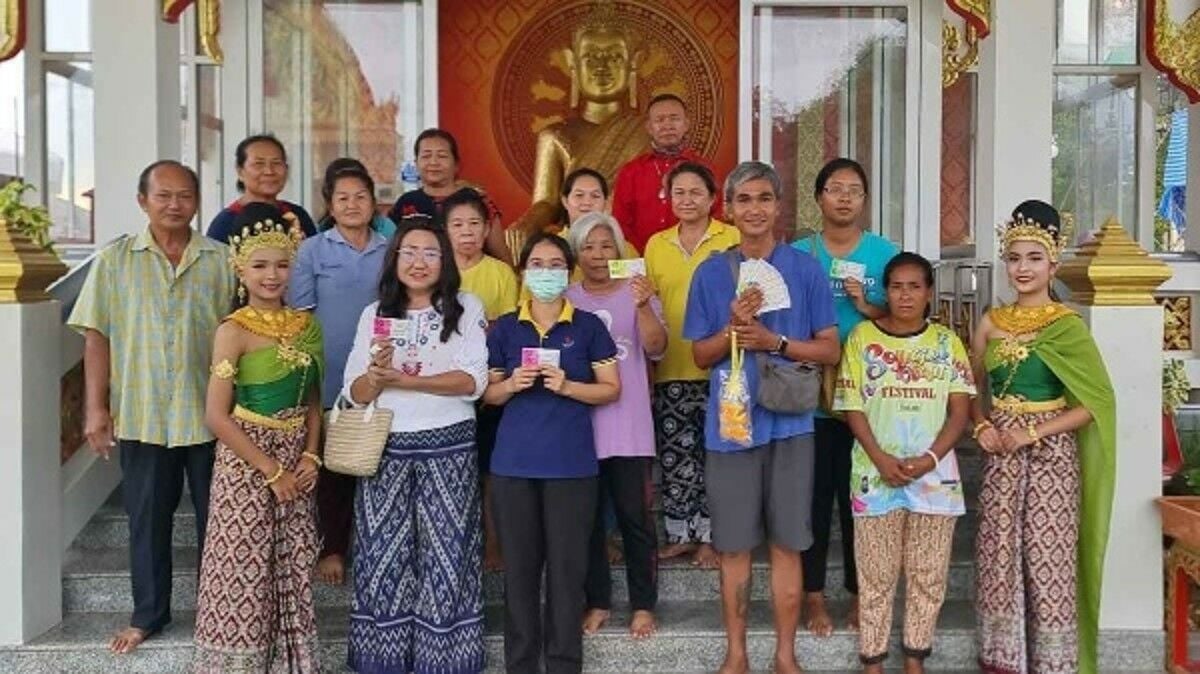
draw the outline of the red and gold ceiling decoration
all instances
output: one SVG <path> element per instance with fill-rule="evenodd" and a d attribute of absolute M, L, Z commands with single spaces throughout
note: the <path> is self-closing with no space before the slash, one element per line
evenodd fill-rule
<path fill-rule="evenodd" d="M 25 0 L 0 0 L 0 63 L 15 56 L 24 47 L 26 31 L 26 13 Z"/>
<path fill-rule="evenodd" d="M 1169 80 L 1186 95 L 1191 104 L 1200 103 L 1200 0 L 1145 0 L 1145 38 L 1147 60 L 1157 69 L 1166 75 Z"/>
<path fill-rule="evenodd" d="M 980 42 L 991 32 L 991 0 L 946 0 L 946 6 L 943 18 L 943 38 L 942 53 L 943 57 L 942 82 L 944 88 L 949 88 L 957 82 L 961 75 L 978 64 Z"/>
<path fill-rule="evenodd" d="M 176 23 L 186 8 L 192 4 L 196 5 L 200 44 L 202 51 L 216 63 L 220 65 L 223 61 L 223 53 L 219 41 L 221 0 L 163 0 L 162 16 L 164 20 L 170 23 Z"/>

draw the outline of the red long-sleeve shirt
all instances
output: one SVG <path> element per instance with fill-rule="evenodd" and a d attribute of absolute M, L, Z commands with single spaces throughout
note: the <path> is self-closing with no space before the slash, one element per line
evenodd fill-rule
<path fill-rule="evenodd" d="M 632 159 L 619 169 L 614 186 L 612 214 L 621 226 L 625 238 L 641 253 L 652 234 L 668 228 L 678 222 L 672 211 L 670 196 L 665 184 L 667 175 L 679 164 L 687 161 L 700 163 L 712 169 L 709 162 L 691 150 L 685 149 L 677 155 L 667 155 L 651 150 Z M 711 210 L 716 213 L 719 196 Z"/>

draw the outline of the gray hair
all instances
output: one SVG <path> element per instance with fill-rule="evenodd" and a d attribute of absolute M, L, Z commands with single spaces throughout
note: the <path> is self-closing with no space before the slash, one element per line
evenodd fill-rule
<path fill-rule="evenodd" d="M 750 181 L 764 179 L 768 180 L 777 199 L 782 196 L 782 182 L 777 172 L 771 165 L 757 161 L 746 161 L 738 164 L 726 178 L 724 189 L 726 202 L 729 203 L 733 201 L 736 190 L 745 183 Z"/>
<path fill-rule="evenodd" d="M 615 218 L 605 212 L 592 212 L 584 215 L 570 225 L 566 233 L 566 237 L 577 259 L 585 243 L 592 230 L 598 227 L 606 227 L 611 231 L 619 257 L 623 257 L 626 244 L 620 225 Z"/>

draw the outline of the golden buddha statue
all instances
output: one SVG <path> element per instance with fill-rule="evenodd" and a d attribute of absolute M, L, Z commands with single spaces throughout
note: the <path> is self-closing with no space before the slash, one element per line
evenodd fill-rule
<path fill-rule="evenodd" d="M 649 141 L 637 103 L 637 71 L 641 56 L 639 40 L 620 23 L 614 4 L 602 1 L 574 32 L 571 47 L 564 51 L 571 82 L 569 101 L 572 109 L 565 120 L 551 124 L 537 134 L 532 207 L 512 225 L 508 239 L 515 256 L 526 235 L 558 224 L 562 181 L 569 172 L 579 167 L 590 167 L 604 175 L 611 185 L 617 171 L 625 162 L 649 148 Z"/>

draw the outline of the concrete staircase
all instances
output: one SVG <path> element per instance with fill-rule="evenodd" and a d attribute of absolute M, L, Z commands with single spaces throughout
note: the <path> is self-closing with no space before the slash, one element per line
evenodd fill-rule
<path fill-rule="evenodd" d="M 131 606 L 127 548 L 129 530 L 117 493 L 94 517 L 69 550 L 63 571 L 64 622 L 27 646 L 0 652 L 0 672 L 69 672 L 76 674 L 124 672 L 187 672 L 194 619 L 197 561 L 193 511 L 185 499 L 175 517 L 174 546 L 173 624 L 130 656 L 119 657 L 108 654 L 106 644 L 110 634 L 127 622 Z M 685 562 L 663 562 L 660 571 L 659 634 L 653 639 L 637 643 L 626 636 L 627 615 L 621 612 L 628 595 L 623 568 L 614 568 L 614 598 L 617 609 L 608 627 L 599 634 L 585 639 L 585 669 L 592 672 L 695 672 L 716 670 L 723 652 L 723 631 L 720 620 L 717 572 L 693 568 Z M 975 518 L 971 511 L 956 528 L 947 602 L 941 615 L 934 656 L 926 663 L 931 671 L 971 671 L 975 669 L 972 544 Z M 348 588 L 315 585 L 325 671 L 344 671 L 349 594 Z M 831 638 L 817 639 L 805 633 L 796 639 L 801 662 L 808 670 L 849 671 L 857 669 L 857 635 L 840 628 Z M 749 638 L 753 666 L 764 669 L 770 662 L 774 641 L 770 618 L 767 564 L 761 558 L 755 563 Z M 503 588 L 500 574 L 486 574 L 484 590 L 487 610 L 489 671 L 503 671 L 502 616 Z M 842 587 L 843 567 L 839 545 L 832 545 L 828 585 L 835 618 L 841 623 L 849 601 Z M 978 494 L 979 457 L 970 450 L 959 454 L 970 495 Z M 1114 670 L 1131 669 L 1113 659 Z M 897 619 L 902 615 L 902 602 L 898 602 Z M 890 663 L 899 665 L 898 655 Z"/>

